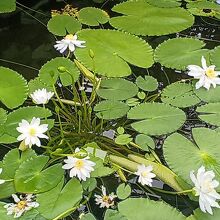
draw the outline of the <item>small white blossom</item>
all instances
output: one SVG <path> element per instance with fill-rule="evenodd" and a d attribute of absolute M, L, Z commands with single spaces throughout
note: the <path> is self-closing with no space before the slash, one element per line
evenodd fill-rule
<path fill-rule="evenodd" d="M 216 3 L 219 4 L 220 4 L 220 0 L 216 0 Z"/>
<path fill-rule="evenodd" d="M 0 184 L 6 183 L 5 182 L 5 180 L 1 179 L 0 180 Z M 0 168 L 0 175 L 2 172 L 2 168 Z"/>
<path fill-rule="evenodd" d="M 207 212 L 211 214 L 212 215 L 213 214 L 212 209 L 211 207 L 215 207 L 220 208 L 219 204 L 215 201 L 218 199 L 220 199 L 220 194 L 217 193 L 215 189 L 217 186 L 218 188 L 219 183 L 217 180 L 213 180 L 213 179 L 215 176 L 214 172 L 212 171 L 205 171 L 205 167 L 203 166 L 201 166 L 198 170 L 197 175 L 195 176 L 193 171 L 190 172 L 190 177 L 192 181 L 195 185 L 194 189 L 196 193 L 196 196 L 199 196 L 199 204 L 200 208 L 203 212 Z"/>
<path fill-rule="evenodd" d="M 30 95 L 34 103 L 39 104 L 47 104 L 51 98 L 54 94 L 53 92 L 48 92 L 44 87 L 43 89 L 39 89 L 35 91 Z"/>
<path fill-rule="evenodd" d="M 153 180 L 151 179 L 157 176 L 155 174 L 151 172 L 153 169 L 154 168 L 150 165 L 146 167 L 144 164 L 140 164 L 142 165 L 138 165 L 138 169 L 135 173 L 139 178 L 138 177 L 138 182 L 142 184 L 143 185 L 147 185 L 152 186 L 152 185 Z"/>
<path fill-rule="evenodd" d="M 212 84 L 215 89 L 216 85 L 220 85 L 220 79 L 218 76 L 220 75 L 220 71 L 215 71 L 215 65 L 207 66 L 205 58 L 204 59 L 203 55 L 201 59 L 202 67 L 195 65 L 188 65 L 188 71 L 189 69 L 188 75 L 194 77 L 195 79 L 199 79 L 199 80 L 196 84 L 196 89 L 198 89 L 201 87 L 205 87 L 208 91 Z"/>
<path fill-rule="evenodd" d="M 25 145 L 30 147 L 31 149 L 31 146 L 36 144 L 39 148 L 41 145 L 40 138 L 44 138 L 48 139 L 48 136 L 44 134 L 48 129 L 48 124 L 44 124 L 40 125 L 40 118 L 36 118 L 34 117 L 31 121 L 31 123 L 30 123 L 26 120 L 22 120 L 20 124 L 19 122 L 19 127 L 16 128 L 19 133 L 20 131 L 21 135 L 18 136 L 17 140 L 20 141 L 24 141 L 24 143 Z"/>
<path fill-rule="evenodd" d="M 94 169 L 93 166 L 97 165 L 94 162 L 90 161 L 88 156 L 82 159 L 70 156 L 68 156 L 64 161 L 66 164 L 61 167 L 64 169 L 70 169 L 70 177 L 76 177 L 80 180 L 86 181 L 86 178 L 90 178 L 90 173 L 95 170 Z M 76 153 L 80 151 L 79 148 L 76 148 L 75 153 Z"/>
<path fill-rule="evenodd" d="M 77 35 L 67 34 L 69 35 L 67 35 L 60 41 L 56 41 L 56 44 L 54 45 L 55 49 L 59 51 L 60 53 L 64 53 L 67 49 L 70 49 L 68 50 L 72 52 L 74 51 L 76 47 L 80 47 L 82 48 L 86 46 L 81 44 L 83 44 L 86 42 L 84 41 L 77 40 Z"/>
<path fill-rule="evenodd" d="M 14 215 L 14 218 L 18 218 L 27 211 L 32 209 L 33 208 L 37 208 L 39 205 L 40 204 L 34 201 L 33 202 L 34 196 L 31 194 L 27 194 L 24 196 L 20 196 L 20 199 L 17 195 L 13 194 L 12 193 L 13 200 L 14 198 L 15 203 L 11 203 L 4 205 L 4 209 L 5 207 L 7 210 L 7 215 Z"/>
<path fill-rule="evenodd" d="M 102 190 L 102 195 L 96 195 L 95 193 L 95 200 L 97 205 L 100 205 L 100 208 L 106 208 L 104 207 L 108 208 L 114 205 L 114 200 L 117 196 L 112 192 L 111 194 L 107 195 L 106 192 L 106 188 L 103 186 L 101 186 Z"/>

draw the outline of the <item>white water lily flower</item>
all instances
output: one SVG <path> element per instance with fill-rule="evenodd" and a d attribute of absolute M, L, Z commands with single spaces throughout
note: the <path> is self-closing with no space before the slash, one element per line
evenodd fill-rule
<path fill-rule="evenodd" d="M 4 209 L 5 207 L 7 210 L 7 215 L 14 215 L 14 218 L 18 218 L 27 211 L 32 209 L 33 208 L 37 208 L 39 205 L 40 204 L 34 201 L 33 201 L 35 197 L 31 194 L 27 194 L 24 196 L 20 196 L 20 199 L 17 195 L 13 194 L 12 193 L 13 200 L 14 198 L 15 203 L 11 203 L 4 205 Z"/>
<path fill-rule="evenodd" d="M 60 41 L 56 41 L 56 44 L 54 45 L 55 49 L 59 51 L 60 53 L 64 53 L 67 49 L 70 49 L 68 50 L 72 52 L 74 51 L 76 47 L 80 47 L 82 48 L 86 46 L 81 44 L 83 44 L 86 42 L 84 41 L 77 40 L 77 35 L 67 34 L 69 35 L 67 35 Z"/>
<path fill-rule="evenodd" d="M 188 65 L 188 71 L 189 69 L 188 75 L 194 77 L 195 79 L 199 79 L 199 80 L 196 84 L 196 89 L 198 89 L 201 87 L 205 87 L 208 91 L 212 84 L 215 89 L 216 85 L 220 85 L 220 79 L 218 76 L 220 75 L 220 71 L 215 71 L 215 65 L 207 66 L 205 58 L 204 59 L 203 55 L 201 59 L 202 67 L 195 65 Z"/>
<path fill-rule="evenodd" d="M 101 186 L 102 190 L 102 195 L 96 195 L 95 193 L 95 198 L 96 196 L 95 200 L 97 205 L 100 205 L 100 208 L 106 208 L 104 207 L 108 208 L 114 205 L 114 200 L 117 196 L 112 192 L 111 194 L 107 195 L 106 192 L 106 188 L 103 186 Z"/>
<path fill-rule="evenodd" d="M 51 98 L 54 94 L 53 92 L 49 92 L 44 88 L 42 89 L 35 90 L 31 95 L 30 95 L 34 103 L 39 104 L 47 104 Z"/>
<path fill-rule="evenodd" d="M 195 185 L 194 189 L 196 193 L 196 196 L 199 196 L 199 204 L 200 208 L 203 212 L 207 212 L 211 214 L 212 215 L 213 214 L 212 209 L 211 207 L 215 207 L 220 208 L 219 204 L 215 201 L 218 199 L 220 199 L 220 194 L 217 193 L 215 189 L 217 186 L 218 188 L 219 183 L 217 180 L 213 180 L 213 179 L 215 176 L 214 172 L 212 171 L 205 171 L 205 167 L 203 166 L 201 166 L 198 170 L 197 175 L 195 176 L 193 171 L 190 172 L 190 177 L 192 181 Z"/>
<path fill-rule="evenodd" d="M 48 129 L 48 124 L 44 124 L 40 125 L 40 118 L 36 118 L 34 117 L 31 121 L 31 123 L 30 123 L 26 120 L 22 120 L 20 124 L 19 122 L 19 127 L 16 128 L 19 133 L 20 131 L 21 135 L 18 136 L 17 140 L 20 141 L 24 141 L 25 145 L 30 147 L 31 149 L 31 146 L 36 144 L 39 148 L 41 145 L 40 138 L 43 138 L 48 139 L 48 136 L 44 134 Z"/>
<path fill-rule="evenodd" d="M 216 3 L 219 4 L 220 4 L 220 0 L 216 0 Z"/>
<path fill-rule="evenodd" d="M 139 176 L 138 181 L 140 183 L 143 185 L 147 185 L 152 186 L 152 185 L 153 180 L 151 179 L 157 176 L 155 174 L 151 172 L 153 169 L 154 168 L 150 165 L 146 167 L 144 164 L 140 164 L 142 165 L 138 165 L 138 169 L 137 172 L 134 173 L 138 176 Z"/>
<path fill-rule="evenodd" d="M 6 183 L 5 182 L 5 180 L 1 179 L 0 180 L 0 184 Z M 0 175 L 2 172 L 2 168 L 0 168 Z"/>
<path fill-rule="evenodd" d="M 61 167 L 64 169 L 70 169 L 70 174 L 69 174 L 72 179 L 72 177 L 76 177 L 80 180 L 86 181 L 86 178 L 90 178 L 90 173 L 95 170 L 94 169 L 93 166 L 94 166 L 97 164 L 91 161 L 90 161 L 88 156 L 82 159 L 70 156 L 68 156 L 64 161 L 66 164 Z M 75 153 L 79 152 L 80 151 L 79 148 L 76 148 Z"/>

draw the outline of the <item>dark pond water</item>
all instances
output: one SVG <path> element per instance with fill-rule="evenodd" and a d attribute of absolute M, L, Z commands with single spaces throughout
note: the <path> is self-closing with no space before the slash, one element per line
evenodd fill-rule
<path fill-rule="evenodd" d="M 66 3 L 46 0 L 36 1 L 25 0 L 27 1 L 19 1 L 17 10 L 11 14 L 0 15 L 0 66 L 8 67 L 17 71 L 22 74 L 29 80 L 35 77 L 38 73 L 38 71 L 44 63 L 54 57 L 59 56 L 53 47 L 55 41 L 55 37 L 49 33 L 46 27 L 47 22 L 50 18 L 50 9 L 61 9 Z M 213 48 L 220 43 L 220 23 L 214 19 L 197 17 L 193 27 L 178 34 L 180 36 L 195 36 L 205 41 L 208 48 Z M 196 206 L 193 202 L 189 204 L 189 200 L 186 200 L 184 196 L 165 195 L 157 192 L 157 196 L 153 191 L 147 194 L 140 188 L 137 185 L 133 184 L 133 197 L 141 196 L 150 197 L 154 199 L 160 199 L 159 196 L 163 197 L 165 201 L 176 207 L 184 212 L 184 214 L 189 215 Z M 186 74 L 166 68 L 162 68 L 159 64 L 156 64 L 148 70 L 151 75 L 158 79 L 160 85 L 160 89 L 169 84 L 178 80 L 186 78 Z M 208 126 L 205 124 L 201 124 L 191 109 L 185 109 L 188 116 L 187 124 L 179 131 L 186 135 L 190 135 L 191 129 L 192 127 L 201 126 Z M 74 6 L 79 8 L 87 6 L 95 6 L 102 7 L 111 14 L 110 8 L 114 5 L 116 1 L 108 1 L 104 4 L 95 4 L 90 0 L 86 1 L 80 0 L 72 1 Z M 119 179 L 115 178 L 103 178 L 102 180 L 109 190 L 113 190 L 118 183 Z M 150 44 L 154 47 L 169 37 L 176 37 L 176 34 L 170 36 L 152 37 L 147 39 Z M 98 219 L 103 219 L 102 213 L 92 201 L 86 208 L 96 214 Z M 155 138 L 157 152 L 160 156 L 163 162 L 162 151 L 161 147 L 165 137 L 163 136 Z M 134 75 L 147 74 L 147 70 L 133 68 Z M 8 145 L 7 147 L 3 145 L 0 152 L 1 158 L 8 150 Z M 163 185 L 163 183 L 156 181 L 154 184 L 166 190 L 168 186 Z M 31 10 L 25 8 L 30 6 Z"/>

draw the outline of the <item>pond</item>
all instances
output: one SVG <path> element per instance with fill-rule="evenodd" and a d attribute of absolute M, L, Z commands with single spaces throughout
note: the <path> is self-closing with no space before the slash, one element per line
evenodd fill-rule
<path fill-rule="evenodd" d="M 0 146 L 0 212 L 3 220 L 17 219 L 56 220 L 60 219 L 107 220 L 167 220 L 214 220 L 220 218 L 219 194 L 220 168 L 220 60 L 220 4 L 214 0 L 137 0 L 131 1 L 109 0 L 78 0 L 74 1 L 52 0 L 29 1 L 25 0 L 8 0 L 0 3 Z"/>

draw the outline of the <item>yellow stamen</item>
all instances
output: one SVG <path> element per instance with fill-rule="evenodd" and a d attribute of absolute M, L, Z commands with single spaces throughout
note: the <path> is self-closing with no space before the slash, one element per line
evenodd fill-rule
<path fill-rule="evenodd" d="M 209 78 L 215 78 L 216 76 L 216 74 L 214 70 L 209 68 L 208 68 L 205 73 Z"/>
<path fill-rule="evenodd" d="M 30 128 L 29 133 L 31 136 L 35 136 L 36 134 L 36 129 L 34 128 Z"/>
<path fill-rule="evenodd" d="M 83 160 L 79 160 L 75 163 L 75 167 L 78 169 L 80 169 L 84 167 L 84 161 Z"/>
<path fill-rule="evenodd" d="M 140 174 L 144 177 L 147 177 L 148 173 L 147 171 L 144 171 Z"/>
<path fill-rule="evenodd" d="M 20 210 L 25 208 L 27 204 L 27 202 L 25 201 L 21 201 L 17 203 L 17 208 L 20 209 Z"/>
<path fill-rule="evenodd" d="M 68 40 L 74 40 L 74 36 L 71 34 L 69 34 L 65 36 L 65 39 Z"/>

